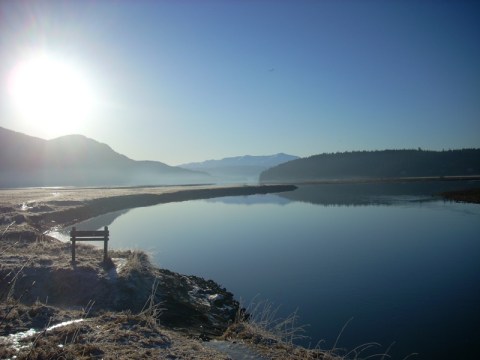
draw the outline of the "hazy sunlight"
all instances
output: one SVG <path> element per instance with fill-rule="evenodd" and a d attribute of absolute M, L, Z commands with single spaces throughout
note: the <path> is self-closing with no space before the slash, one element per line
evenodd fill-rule
<path fill-rule="evenodd" d="M 28 122 L 31 127 L 42 128 L 52 135 L 54 134 L 74 132 L 81 127 L 81 123 L 86 120 L 93 107 L 93 94 L 86 78 L 82 71 L 69 63 L 48 55 L 42 55 L 21 61 L 11 72 L 9 82 L 9 90 L 15 109 L 24 121 Z"/>

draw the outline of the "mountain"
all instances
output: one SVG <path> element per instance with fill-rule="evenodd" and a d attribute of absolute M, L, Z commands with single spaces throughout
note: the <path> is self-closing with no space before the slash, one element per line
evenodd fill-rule
<path fill-rule="evenodd" d="M 426 151 L 420 150 L 394 150 L 372 151 L 361 151 L 330 154 L 322 154 L 296 160 L 273 167 L 263 172 L 260 176 L 260 182 L 265 183 L 319 181 L 317 180 L 358 179 L 412 177 L 447 176 L 480 175 L 480 149 L 469 149 L 442 151 Z"/>
<path fill-rule="evenodd" d="M 170 166 L 160 162 L 152 161 L 136 161 L 116 152 L 107 145 L 81 135 L 70 135 L 50 140 L 46 140 L 30 136 L 0 127 L 0 187 L 53 186 L 119 186 L 178 184 L 187 184 L 213 181 L 208 174 Z"/>
<path fill-rule="evenodd" d="M 205 171 L 217 178 L 217 181 L 232 182 L 257 182 L 261 172 L 269 168 L 299 158 L 295 156 L 282 153 L 278 153 L 278 154 L 266 156 L 252 156 L 250 155 L 224 158 L 219 160 L 209 160 L 202 162 L 198 162 L 183 164 L 179 167 L 197 171 Z"/>

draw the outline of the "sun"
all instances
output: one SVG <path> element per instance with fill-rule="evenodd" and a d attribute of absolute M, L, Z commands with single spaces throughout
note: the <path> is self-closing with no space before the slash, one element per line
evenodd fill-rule
<path fill-rule="evenodd" d="M 91 113 L 94 97 L 86 75 L 79 68 L 68 62 L 54 57 L 43 54 L 31 57 L 18 63 L 11 72 L 9 80 L 9 91 L 13 105 L 17 114 L 30 126 L 36 129 L 43 130 L 43 134 L 60 135 L 74 132 L 82 128 L 82 123 L 86 122 Z"/>

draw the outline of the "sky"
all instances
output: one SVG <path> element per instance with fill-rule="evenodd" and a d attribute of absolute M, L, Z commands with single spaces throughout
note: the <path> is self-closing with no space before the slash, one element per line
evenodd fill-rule
<path fill-rule="evenodd" d="M 346 1 L 265 1 L 261 0 L 187 1 L 18 1 L 0 0 L 0 126 L 44 139 L 50 139 L 69 134 L 82 134 L 109 145 L 116 151 L 136 160 L 158 160 L 171 165 L 242 155 L 265 155 L 283 152 L 303 157 L 326 152 L 414 148 L 435 150 L 480 147 L 480 1 L 388 1 L 384 0 Z"/>

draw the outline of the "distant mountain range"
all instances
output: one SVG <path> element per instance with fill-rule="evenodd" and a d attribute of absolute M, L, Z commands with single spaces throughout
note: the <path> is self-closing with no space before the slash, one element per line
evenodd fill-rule
<path fill-rule="evenodd" d="M 107 145 L 81 135 L 70 135 L 50 140 L 46 140 L 30 136 L 0 127 L 0 187 L 53 186 L 124 186 L 147 185 L 186 184 L 212 182 L 212 177 L 205 173 L 171 166 L 155 161 L 136 161 L 114 151 Z"/>
<path fill-rule="evenodd" d="M 236 182 L 257 182 L 261 172 L 271 167 L 293 160 L 298 159 L 299 157 L 282 153 L 277 153 L 279 154 L 264 156 L 252 156 L 250 155 L 224 158 L 219 160 L 209 160 L 201 162 L 194 162 L 180 165 L 180 167 L 197 171 L 203 171 L 207 172 L 216 178 L 217 181 Z"/>
<path fill-rule="evenodd" d="M 136 161 L 116 152 L 107 145 L 81 135 L 70 135 L 50 140 L 46 140 L 30 136 L 0 127 L 0 187 L 73 186 L 126 186 L 192 184 L 222 182 L 300 183 L 327 180 L 357 180 L 387 178 L 457 176 L 480 175 L 480 149 L 467 149 L 442 151 L 404 150 L 362 151 L 316 155 L 306 158 L 281 153 L 267 156 L 242 156 L 185 164 L 175 167 L 156 161 Z"/>
<path fill-rule="evenodd" d="M 480 175 L 480 149 L 470 149 L 439 151 L 428 151 L 420 150 L 402 150 L 362 151 L 316 155 L 306 158 L 299 159 L 273 167 L 264 171 L 260 176 L 260 183 L 294 183 L 325 180 L 353 180 L 408 177 L 424 177 L 457 176 Z"/>

